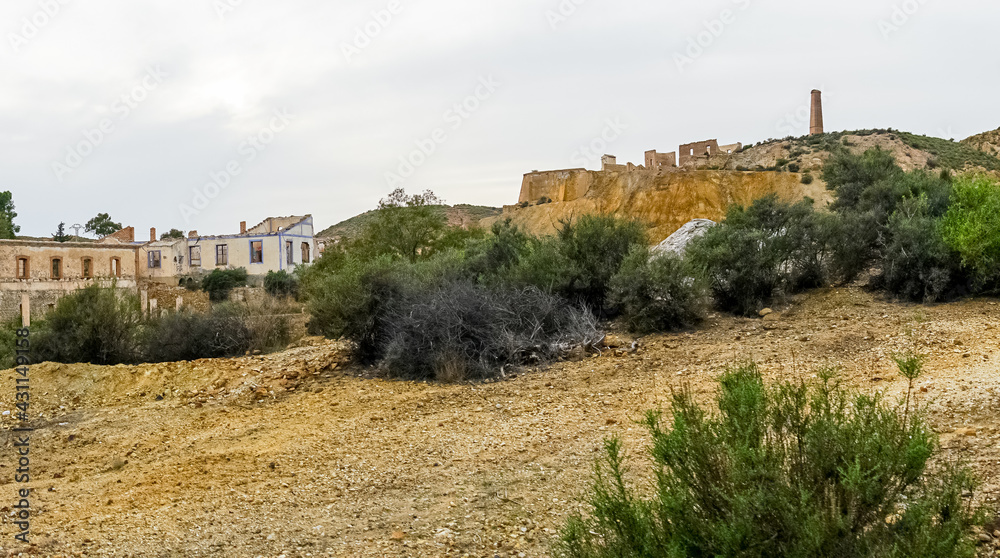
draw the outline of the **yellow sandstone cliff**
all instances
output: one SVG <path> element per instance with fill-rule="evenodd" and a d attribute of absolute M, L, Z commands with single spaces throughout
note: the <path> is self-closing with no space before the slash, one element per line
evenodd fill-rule
<path fill-rule="evenodd" d="M 498 219 L 511 218 L 514 223 L 537 235 L 554 234 L 562 221 L 589 213 L 611 214 L 639 219 L 648 225 L 651 242 L 659 243 L 690 220 L 702 218 L 719 221 L 731 204 L 749 205 L 754 200 L 773 193 L 789 201 L 796 201 L 808 196 L 814 199 L 821 208 L 832 199 L 820 180 L 808 185 L 801 184 L 802 174 L 783 172 L 747 172 L 712 170 L 662 171 L 640 169 L 618 172 L 574 170 L 528 173 L 524 178 L 518 205 L 505 207 L 503 215 L 484 221 L 486 227 Z"/>

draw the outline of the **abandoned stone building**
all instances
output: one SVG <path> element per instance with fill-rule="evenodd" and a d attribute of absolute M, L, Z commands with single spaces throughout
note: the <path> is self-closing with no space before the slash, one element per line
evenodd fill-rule
<path fill-rule="evenodd" d="M 61 295 L 94 284 L 113 285 L 123 289 L 135 289 L 137 285 L 137 263 L 135 246 L 110 237 L 101 242 L 65 242 L 26 240 L 0 240 L 0 319 L 11 319 L 21 314 L 23 304 L 27 303 L 37 313 L 53 306 Z"/>
<path fill-rule="evenodd" d="M 261 276 L 271 271 L 290 270 L 313 261 L 317 255 L 312 215 L 269 218 L 249 229 L 241 222 L 239 234 L 219 236 L 200 236 L 194 230 L 184 239 L 156 239 L 156 229 L 151 229 L 149 242 L 135 240 L 134 228 L 128 227 L 95 242 L 66 242 L 26 240 L 0 240 L 0 319 L 11 319 L 21 314 L 24 304 L 29 305 L 33 315 L 44 314 L 62 295 L 96 283 L 138 293 L 149 282 L 176 285 L 181 277 L 202 274 L 215 269 L 246 268 L 250 275 Z"/>

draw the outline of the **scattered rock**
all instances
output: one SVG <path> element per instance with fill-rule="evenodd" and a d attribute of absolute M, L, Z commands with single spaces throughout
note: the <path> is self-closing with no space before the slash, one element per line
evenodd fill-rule
<path fill-rule="evenodd" d="M 766 317 L 773 314 L 774 313 L 772 309 L 770 308 L 765 308 L 758 313 L 762 317 Z"/>

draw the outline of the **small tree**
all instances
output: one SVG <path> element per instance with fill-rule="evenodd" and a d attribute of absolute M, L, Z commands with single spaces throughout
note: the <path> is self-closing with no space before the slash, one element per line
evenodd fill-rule
<path fill-rule="evenodd" d="M 92 233 L 100 237 L 108 236 L 122 229 L 122 224 L 113 222 L 108 213 L 100 213 L 85 224 L 85 231 Z"/>
<path fill-rule="evenodd" d="M 360 235 L 354 242 L 353 249 L 372 257 L 386 255 L 396 258 L 401 258 L 414 262 L 420 257 L 430 254 L 434 246 L 441 238 L 447 227 L 447 219 L 440 207 L 444 202 L 429 190 L 421 194 L 408 195 L 402 188 L 395 190 L 379 202 L 379 206 L 372 219 L 363 225 Z"/>
<path fill-rule="evenodd" d="M 9 191 L 0 192 L 0 239 L 15 239 L 18 232 L 20 232 L 20 227 L 13 222 L 17 215 L 12 199 L 12 193 Z"/>
<path fill-rule="evenodd" d="M 61 221 L 57 227 L 57 231 L 53 235 L 53 240 L 57 242 L 66 242 L 72 239 L 71 237 L 65 233 L 65 223 Z"/>

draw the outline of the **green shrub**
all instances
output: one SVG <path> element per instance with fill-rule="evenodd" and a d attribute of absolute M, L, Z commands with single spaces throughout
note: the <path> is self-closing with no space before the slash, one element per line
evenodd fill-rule
<path fill-rule="evenodd" d="M 799 164 L 795 163 L 789 163 L 788 166 L 788 171 L 793 173 L 797 173 L 800 172 L 801 168 Z"/>
<path fill-rule="evenodd" d="M 33 324 L 32 347 L 34 360 L 68 363 L 86 362 L 106 365 L 172 361 L 234 356 L 253 350 L 269 351 L 284 348 L 290 341 L 290 322 L 285 316 L 289 310 L 270 304 L 215 304 L 208 313 L 170 312 L 149 318 L 142 317 L 137 296 L 124 290 L 93 285 L 62 297 L 44 319 Z"/>
<path fill-rule="evenodd" d="M 35 360 L 70 363 L 83 362 L 98 364 L 132 363 L 138 360 L 141 352 L 137 337 L 142 318 L 138 297 L 125 291 L 95 284 L 61 297 L 53 310 L 49 310 L 43 321 L 33 325 L 33 356 Z"/>
<path fill-rule="evenodd" d="M 647 245 L 646 229 L 639 222 L 606 215 L 585 215 L 573 221 L 564 222 L 558 233 L 559 250 L 568 262 L 567 276 L 561 287 L 561 294 L 574 303 L 583 304 L 599 315 L 605 315 L 605 305 L 611 280 L 618 272 L 624 260 L 634 247 Z"/>
<path fill-rule="evenodd" d="M 827 370 L 816 385 L 789 382 L 766 386 L 756 366 L 749 364 L 727 371 L 721 379 L 716 414 L 700 408 L 691 389 L 674 392 L 668 428 L 659 413 L 649 412 L 646 422 L 652 437 L 651 454 L 655 476 L 651 494 L 638 493 L 630 479 L 620 440 L 606 441 L 604 458 L 596 464 L 589 516 L 571 515 L 555 554 L 568 558 L 763 557 L 973 557 L 976 551 L 970 527 L 983 518 L 962 495 L 973 486 L 968 469 L 943 464 L 932 469 L 927 465 L 936 448 L 936 437 L 920 411 L 903 402 L 889 403 L 882 396 L 853 392 L 841 387 Z"/>
<path fill-rule="evenodd" d="M 934 302 L 951 293 L 961 281 L 960 261 L 958 254 L 947 245 L 942 236 L 939 220 L 932 217 L 926 197 L 905 199 L 890 220 L 888 227 L 890 240 L 884 251 L 881 278 L 882 286 L 891 293 L 915 301 Z"/>
<path fill-rule="evenodd" d="M 845 150 L 838 150 L 828 159 L 823 169 L 823 178 L 827 185 L 827 188 L 836 192 L 837 198 L 831 208 L 835 210 L 854 209 L 860 202 L 863 193 L 878 182 L 896 179 L 902 176 L 903 172 L 891 153 L 880 148 L 876 148 L 867 151 L 861 155 L 854 155 Z"/>
<path fill-rule="evenodd" d="M 215 305 L 206 313 L 188 311 L 172 312 L 150 320 L 142 330 L 141 338 L 143 362 L 169 362 L 238 356 L 250 351 L 268 352 L 282 349 L 287 346 L 291 339 L 289 319 L 282 315 L 287 309 L 272 303 L 253 304 L 229 302 Z"/>
<path fill-rule="evenodd" d="M 955 182 L 952 203 L 943 218 L 942 227 L 943 237 L 948 246 L 960 255 L 963 266 L 971 272 L 978 288 L 990 287 L 995 288 L 1000 279 L 1000 185 L 988 178 L 980 176 L 960 178 Z"/>
<path fill-rule="evenodd" d="M 708 294 L 703 278 L 681 258 L 673 254 L 664 254 L 651 257 L 650 250 L 645 247 L 637 247 L 626 259 L 619 272 L 611 281 L 611 304 L 617 307 L 629 329 L 636 333 L 647 333 L 676 330 L 694 325 L 701 321 Z"/>
<path fill-rule="evenodd" d="M 247 285 L 248 275 L 246 268 L 239 268 L 235 269 L 215 269 L 201 280 L 202 290 L 208 292 L 210 300 L 214 302 L 219 302 L 228 300 L 231 291 L 235 288 Z"/>
<path fill-rule="evenodd" d="M 708 279 L 715 303 L 720 309 L 744 315 L 753 315 L 780 290 L 789 292 L 820 285 L 825 282 L 824 260 L 828 233 L 821 228 L 822 221 L 817 218 L 810 199 L 794 204 L 779 201 L 775 194 L 756 200 L 749 208 L 734 206 L 730 208 L 724 221 L 693 242 L 688 249 L 688 256 L 695 265 L 703 269 Z"/>
<path fill-rule="evenodd" d="M 785 166 L 789 164 L 789 160 L 785 158 L 779 158 L 776 162 L 775 166 L 776 168 L 780 168 Z"/>
<path fill-rule="evenodd" d="M 276 272 L 270 270 L 264 279 L 264 288 L 266 292 L 272 296 L 281 297 L 296 297 L 299 289 L 299 282 L 296 276 L 284 270 Z"/>
<path fill-rule="evenodd" d="M 466 263 L 472 275 L 483 282 L 495 283 L 500 277 L 506 277 L 509 273 L 531 250 L 537 240 L 513 224 L 510 218 L 494 223 L 491 228 L 491 234 L 486 238 L 470 245 L 467 251 Z"/>
<path fill-rule="evenodd" d="M 811 173 L 807 173 L 803 175 L 801 179 L 801 183 L 807 185 L 812 184 L 814 181 L 814 177 Z"/>

